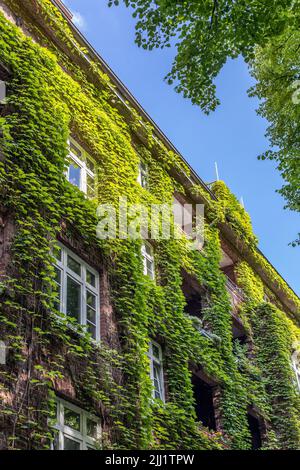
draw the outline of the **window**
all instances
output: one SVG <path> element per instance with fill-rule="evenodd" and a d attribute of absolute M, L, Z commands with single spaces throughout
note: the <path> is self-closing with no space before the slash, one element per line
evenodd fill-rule
<path fill-rule="evenodd" d="M 216 430 L 216 425 L 214 405 L 214 387 L 205 381 L 201 379 L 198 375 L 192 374 L 192 382 L 195 401 L 196 406 L 195 409 L 198 420 L 202 422 L 204 426 L 208 427 L 211 430 Z"/>
<path fill-rule="evenodd" d="M 295 352 L 292 357 L 292 366 L 295 373 L 296 383 L 297 387 L 300 393 L 300 362 L 299 353 Z"/>
<path fill-rule="evenodd" d="M 164 391 L 163 374 L 162 351 L 160 345 L 154 342 L 151 342 L 149 348 L 149 352 L 148 356 L 150 360 L 150 376 L 152 381 L 153 387 L 153 397 L 160 400 L 164 401 Z"/>
<path fill-rule="evenodd" d="M 55 253 L 56 261 L 55 269 L 56 275 L 55 280 L 57 287 L 58 300 L 56 308 L 63 313 L 72 318 L 82 325 L 86 325 L 88 331 L 94 339 L 99 340 L 100 336 L 99 293 L 99 276 L 97 272 L 64 246 L 60 244 Z"/>
<path fill-rule="evenodd" d="M 149 188 L 148 187 L 148 178 L 149 180 L 148 168 L 147 164 L 142 160 L 140 160 L 139 167 L 138 180 L 137 180 L 140 185 L 145 189 Z"/>
<path fill-rule="evenodd" d="M 145 242 L 142 246 L 142 253 L 144 268 L 144 274 L 148 276 L 152 279 L 156 278 L 155 277 L 154 255 L 153 247 L 149 244 L 150 243 Z"/>
<path fill-rule="evenodd" d="M 84 149 L 71 138 L 69 141 L 69 147 L 70 151 L 68 159 L 69 163 L 66 174 L 68 181 L 75 186 L 85 193 L 88 198 L 96 198 L 96 174 L 95 163 Z"/>
<path fill-rule="evenodd" d="M 250 432 L 251 438 L 251 446 L 252 450 L 257 450 L 261 448 L 262 446 L 261 428 L 259 419 L 251 413 L 247 414 L 248 427 Z"/>
<path fill-rule="evenodd" d="M 190 276 L 185 272 L 183 272 L 182 285 L 182 291 L 184 295 L 186 303 L 184 310 L 185 313 L 190 316 L 196 317 L 201 320 L 203 316 L 203 309 L 204 299 L 202 299 L 202 292 L 203 290 L 199 284 L 195 280 L 195 279 Z"/>
<path fill-rule="evenodd" d="M 56 425 L 53 427 L 58 431 L 53 444 L 53 450 L 95 450 L 99 446 L 99 442 L 101 435 L 100 421 L 92 415 L 72 404 L 61 399 L 57 399 L 57 406 Z"/>

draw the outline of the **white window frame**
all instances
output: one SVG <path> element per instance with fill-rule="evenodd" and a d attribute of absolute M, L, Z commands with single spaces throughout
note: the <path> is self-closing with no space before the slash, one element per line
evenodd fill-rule
<path fill-rule="evenodd" d="M 101 430 L 100 419 L 90 413 L 67 401 L 57 397 L 56 400 L 57 409 L 56 418 L 56 423 L 53 427 L 57 432 L 57 437 L 56 435 L 58 450 L 64 450 L 64 436 L 80 444 L 80 450 L 88 450 L 90 449 L 95 450 L 101 441 Z M 64 412 L 65 408 L 69 409 L 80 415 L 80 431 L 74 429 L 64 424 Z M 97 437 L 93 438 L 87 435 L 87 419 L 97 423 Z M 53 450 L 54 446 L 52 446 Z"/>
<path fill-rule="evenodd" d="M 147 163 L 143 160 L 141 159 L 139 163 L 139 168 L 137 180 L 141 187 L 145 189 L 148 189 L 149 181 L 149 172 Z"/>
<path fill-rule="evenodd" d="M 100 293 L 99 289 L 100 283 L 100 278 L 99 273 L 64 245 L 58 241 L 57 245 L 61 252 L 61 260 L 56 259 L 55 263 L 55 267 L 60 270 L 61 276 L 61 280 L 59 296 L 59 300 L 60 312 L 67 315 L 67 278 L 69 277 L 81 286 L 80 324 L 84 326 L 88 326 L 87 317 L 87 302 L 86 293 L 88 289 L 95 297 L 95 320 L 96 334 L 94 340 L 98 342 L 100 341 Z M 81 274 L 80 276 L 69 268 L 67 264 L 68 256 L 70 256 L 81 265 Z M 88 283 L 86 278 L 87 270 L 95 276 L 95 287 Z"/>
<path fill-rule="evenodd" d="M 299 358 L 300 353 L 296 351 L 295 351 L 292 356 L 292 367 L 295 374 L 296 384 L 299 392 L 300 394 L 300 356 Z"/>
<path fill-rule="evenodd" d="M 79 144 L 71 136 L 68 141 L 69 146 L 69 150 L 68 159 L 74 162 L 80 169 L 80 184 L 79 188 L 87 197 L 87 187 L 88 189 L 87 180 L 88 175 L 93 179 L 95 186 L 95 199 L 96 197 L 96 173 L 89 169 L 86 162 L 88 158 L 96 167 L 95 160 L 85 151 L 83 147 Z M 80 158 L 72 151 L 71 144 L 73 144 L 81 152 L 82 158 Z M 68 181 L 72 184 L 70 181 L 70 176 L 69 174 L 70 168 L 69 164 L 66 171 L 66 177 Z"/>
<path fill-rule="evenodd" d="M 155 268 L 154 253 L 154 249 L 152 245 L 148 242 L 144 241 L 142 245 L 141 251 L 143 260 L 144 274 L 151 278 L 149 279 L 155 280 Z M 149 270 L 147 265 L 147 261 L 149 261 L 151 265 L 151 270 Z M 152 254 L 147 253 L 146 247 L 148 247 L 148 248 L 151 253 Z"/>
<path fill-rule="evenodd" d="M 149 344 L 149 347 L 148 356 L 150 363 L 150 378 L 152 382 L 153 387 L 152 390 L 152 395 L 154 399 L 158 399 L 155 395 L 154 374 L 154 365 L 158 366 L 159 370 L 159 375 L 160 395 L 161 395 L 159 399 L 163 401 L 164 403 L 165 401 L 164 376 L 163 373 L 163 355 L 161 346 L 156 342 L 152 340 Z M 153 344 L 158 349 L 159 353 L 159 358 L 156 357 L 153 353 Z"/>

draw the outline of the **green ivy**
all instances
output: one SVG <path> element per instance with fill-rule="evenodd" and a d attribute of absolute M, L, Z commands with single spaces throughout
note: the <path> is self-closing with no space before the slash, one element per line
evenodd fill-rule
<path fill-rule="evenodd" d="M 119 195 L 126 195 L 129 202 L 147 204 L 172 202 L 174 191 L 186 191 L 171 175 L 173 169 L 189 172 L 178 156 L 153 140 L 153 129 L 132 110 L 126 120 L 111 101 L 116 99 L 109 79 L 92 61 L 89 68 L 98 81 L 94 86 L 84 73 L 60 51 L 27 19 L 29 28 L 39 39 L 39 43 L 26 36 L 0 13 L 0 60 L 13 72 L 9 88 L 8 112 L 0 121 L 2 131 L 0 168 L 1 206 L 14 222 L 16 230 L 11 245 L 11 258 L 1 291 L 1 335 L 10 346 L 8 366 L 0 371 L 5 436 L 9 448 L 47 448 L 52 437 L 49 419 L 53 414 L 55 388 L 66 381 L 71 382 L 76 396 L 86 409 L 102 417 L 103 429 L 102 448 L 205 449 L 250 449 L 250 435 L 247 422 L 247 407 L 255 405 L 266 420 L 268 429 L 265 445 L 292 448 L 299 446 L 299 425 L 296 414 L 297 395 L 292 385 L 289 358 L 292 341 L 300 334 L 296 325 L 285 330 L 286 315 L 263 302 L 263 285 L 245 262 L 238 266 L 238 280 L 248 297 L 240 309 L 255 347 L 252 360 L 247 351 L 234 347 L 231 329 L 231 305 L 225 278 L 219 267 L 221 252 L 218 224 L 227 221 L 243 241 L 251 247 L 256 245 L 249 217 L 222 182 L 213 187 L 218 199 L 214 200 L 199 187 L 193 188 L 194 194 L 205 199 L 207 212 L 206 239 L 203 251 L 190 251 L 186 240 L 156 241 L 155 250 L 157 272 L 155 283 L 143 275 L 140 240 L 99 240 L 96 236 L 96 202 L 118 205 Z M 97 347 L 82 327 L 70 328 L 70 321 L 55 310 L 53 251 L 59 234 L 80 239 L 83 248 L 97 253 L 108 274 L 114 313 L 117 325 L 117 344 L 113 348 L 103 342 Z M 97 201 L 88 201 L 81 192 L 67 182 L 64 173 L 68 151 L 67 140 L 70 132 L 83 141 L 98 163 L 98 179 Z M 199 366 L 220 385 L 222 433 L 211 432 L 196 420 L 190 369 Z M 182 269 L 195 278 L 208 291 L 210 302 L 206 315 L 213 340 L 202 335 L 191 318 L 184 313 L 185 299 L 182 290 Z M 152 401 L 147 354 L 150 338 L 159 338 L 163 348 L 168 389 L 167 404 Z M 71 51 L 79 56 L 86 53 L 76 42 L 65 20 L 49 0 L 36 0 L 39 13 Z M 149 166 L 149 192 L 142 188 L 137 182 L 138 164 L 141 156 Z M 275 359 L 267 363 L 267 354 L 275 353 L 275 344 L 283 358 L 280 365 L 285 371 L 277 370 Z M 134 143 L 133 132 L 144 132 L 147 145 Z M 7 0 L 9 7 L 25 16 L 19 1 Z M 276 370 L 278 374 L 278 386 L 270 393 L 270 384 Z M 281 400 L 283 388 L 291 401 Z M 265 350 L 265 337 L 273 349 Z M 273 323 L 266 320 L 267 314 L 276 319 Z"/>

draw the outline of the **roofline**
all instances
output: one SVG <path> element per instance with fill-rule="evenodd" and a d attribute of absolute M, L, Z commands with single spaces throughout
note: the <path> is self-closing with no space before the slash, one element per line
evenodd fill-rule
<path fill-rule="evenodd" d="M 71 10 L 64 4 L 63 0 L 53 0 L 53 2 L 64 14 L 68 19 L 72 20 L 73 16 L 74 16 Z"/>
<path fill-rule="evenodd" d="M 65 19 L 84 45 L 95 57 L 101 64 L 106 73 L 113 79 L 113 81 L 124 95 L 146 120 L 150 122 L 158 136 L 166 145 L 168 147 L 181 158 L 184 163 L 189 169 L 193 178 L 199 184 L 208 192 L 213 199 L 217 199 L 215 195 L 208 186 L 187 161 L 185 158 L 151 117 L 139 102 L 132 94 L 123 82 L 118 77 L 107 63 L 99 54 L 72 21 L 70 11 L 62 4 L 60 0 L 51 0 L 53 4 L 59 8 Z"/>
<path fill-rule="evenodd" d="M 144 108 L 132 94 L 125 85 L 118 77 L 107 63 L 99 54 L 80 31 L 73 22 L 70 10 L 59 0 L 50 0 L 60 11 L 72 30 L 79 38 L 83 44 L 101 65 L 106 73 L 111 77 L 113 81 L 128 100 L 134 107 L 145 119 L 151 123 L 157 136 L 162 140 L 167 147 L 179 156 L 188 168 L 195 183 L 200 184 L 211 197 L 215 200 L 217 200 L 216 196 L 206 183 L 202 179 L 187 161 L 184 157 L 155 122 L 153 120 Z M 256 247 L 257 252 L 263 257 L 285 283 L 292 293 L 300 300 L 299 296 L 268 259 L 258 247 Z"/>
<path fill-rule="evenodd" d="M 296 297 L 300 300 L 300 298 L 299 296 L 289 284 L 286 280 L 279 272 L 276 268 L 269 260 L 266 256 L 261 250 L 259 247 L 256 247 L 256 250 L 274 270 L 279 277 L 285 282 L 287 286 Z"/>

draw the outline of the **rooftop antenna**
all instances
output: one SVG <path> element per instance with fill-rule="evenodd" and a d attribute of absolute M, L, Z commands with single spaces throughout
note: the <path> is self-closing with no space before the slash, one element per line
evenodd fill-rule
<path fill-rule="evenodd" d="M 215 162 L 215 166 L 216 176 L 217 181 L 221 180 L 219 178 L 219 174 L 217 162 Z"/>

